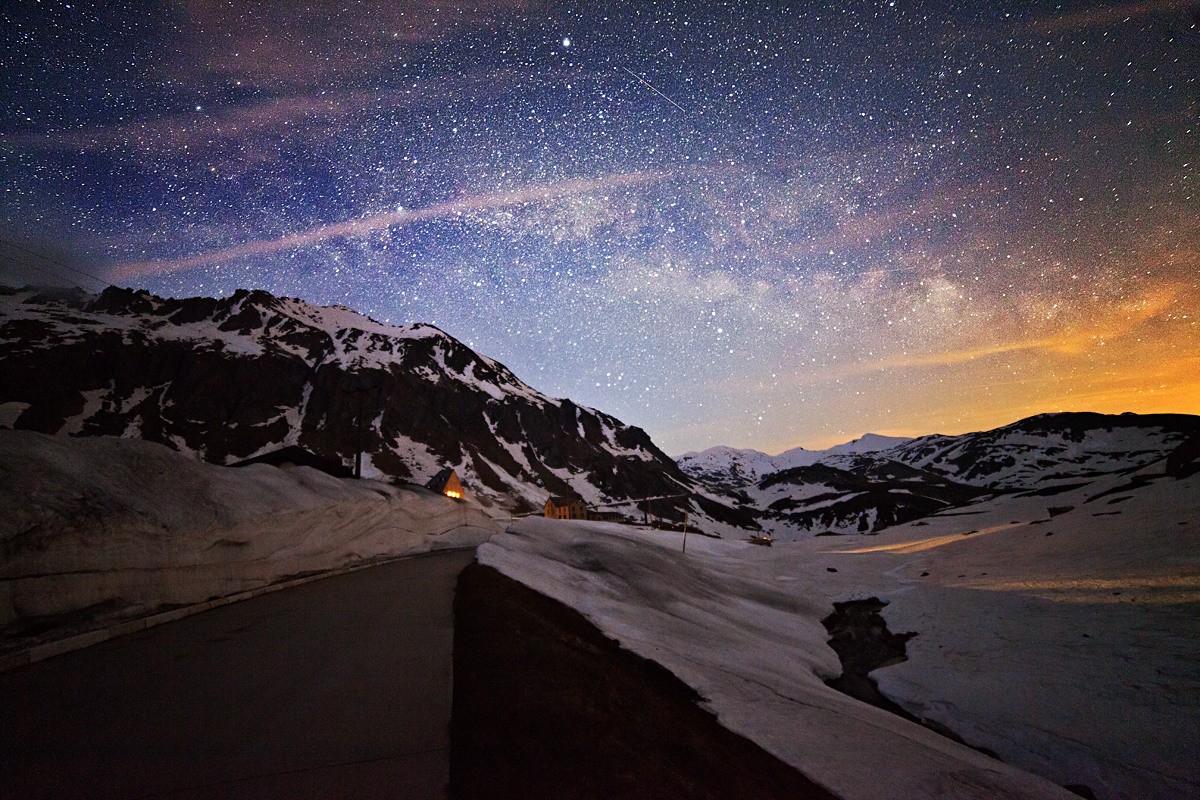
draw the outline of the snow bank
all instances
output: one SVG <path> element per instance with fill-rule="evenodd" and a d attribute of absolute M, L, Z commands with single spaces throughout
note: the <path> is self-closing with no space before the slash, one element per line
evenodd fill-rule
<path fill-rule="evenodd" d="M 1017 798 L 1067 798 L 1073 796 L 1042 779 L 999 762 L 881 710 L 860 703 L 827 687 L 823 681 L 841 673 L 820 622 L 841 592 L 812 586 L 806 573 L 816 568 L 805 559 L 745 543 L 689 537 L 687 555 L 680 553 L 681 535 L 642 531 L 604 523 L 572 523 L 529 518 L 480 547 L 479 560 L 549 596 L 576 608 L 628 649 L 659 662 L 701 693 L 724 726 L 750 739 L 844 798 L 977 798 L 990 795 Z"/>
<path fill-rule="evenodd" d="M 52 437 L 25 431 L 0 430 L 0 625 L 15 631 L 31 620 L 84 614 L 107 619 L 140 615 L 166 605 L 189 604 L 250 589 L 303 573 L 326 570 L 437 548 L 476 545 L 500 528 L 476 506 L 417 488 L 401 488 L 377 481 L 337 479 L 307 467 L 285 470 L 263 464 L 235 469 L 200 462 L 160 445 L 135 439 Z"/>
<path fill-rule="evenodd" d="M 1052 496 L 1004 496 L 868 537 L 817 538 L 768 548 L 689 536 L 686 555 L 680 552 L 681 536 L 603 524 L 525 519 L 479 549 L 479 560 L 579 610 L 628 649 L 661 663 L 702 694 L 723 722 L 845 798 L 1073 797 L 1058 786 L 1085 783 L 1102 799 L 1200 796 L 1200 475 L 1180 481 L 1146 473 L 1140 476 L 1112 476 L 1083 488 Z M 873 672 L 883 691 L 915 715 L 946 725 L 972 744 L 996 751 L 1005 764 L 827 688 L 823 681 L 841 672 L 820 622 L 835 602 L 875 595 L 890 603 L 883 612 L 893 632 L 917 631 L 908 644 L 909 661 Z"/>

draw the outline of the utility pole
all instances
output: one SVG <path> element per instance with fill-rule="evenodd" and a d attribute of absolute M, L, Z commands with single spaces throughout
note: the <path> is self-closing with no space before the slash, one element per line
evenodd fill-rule
<path fill-rule="evenodd" d="M 355 459 L 354 477 L 361 480 L 361 474 L 363 443 L 363 421 L 364 399 L 364 392 L 360 389 L 358 396 L 357 431 L 357 437 Z"/>
<path fill-rule="evenodd" d="M 381 377 L 365 372 L 347 374 L 346 384 L 342 391 L 348 396 L 357 397 L 357 409 L 355 425 L 355 433 L 354 478 L 361 478 L 363 454 L 365 447 L 365 426 L 366 398 L 368 394 L 374 395 L 381 392 L 386 401 L 389 380 L 387 374 Z"/>

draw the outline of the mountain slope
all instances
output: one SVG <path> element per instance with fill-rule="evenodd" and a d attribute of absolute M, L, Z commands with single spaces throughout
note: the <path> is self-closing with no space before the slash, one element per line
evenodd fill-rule
<path fill-rule="evenodd" d="M 697 480 L 720 490 L 761 515 L 761 524 L 777 538 L 790 539 L 813 533 L 875 533 L 886 527 L 962 506 L 996 493 L 1030 493 L 1049 496 L 1072 489 L 1111 474 L 1126 472 L 1166 459 L 1173 474 L 1188 474 L 1200 453 L 1200 417 L 1182 414 L 1116 415 L 1071 412 L 1037 415 L 993 430 L 952 436 L 932 435 L 910 440 L 871 435 L 824 451 L 793 450 L 773 457 L 753 451 L 719 447 L 679 457 L 680 468 Z"/>
<path fill-rule="evenodd" d="M 872 453 L 912 441 L 904 437 L 892 437 L 869 433 L 858 439 L 824 450 L 809 450 L 799 447 L 771 456 L 756 450 L 717 446 L 698 452 L 685 453 L 676 459 L 681 469 L 693 478 L 715 488 L 737 490 L 757 483 L 772 473 L 821 463 L 833 456 Z"/>
<path fill-rule="evenodd" d="M 881 452 L 881 456 L 969 484 L 996 489 L 1031 490 L 1093 479 L 1110 473 L 1137 468 L 1164 458 L 1189 440 L 1200 436 L 1200 417 L 1185 414 L 1113 415 L 1078 412 L 1039 414 L 993 430 L 952 436 L 935 435 L 922 437 Z"/>
<path fill-rule="evenodd" d="M 855 469 L 839 469 L 823 463 L 789 469 L 771 474 L 746 492 L 768 519 L 778 523 L 772 527 L 777 537 L 791 538 L 798 533 L 869 533 L 968 503 L 985 494 L 987 490 L 960 483 L 893 461 L 873 459 Z"/>
<path fill-rule="evenodd" d="M 161 299 L 145 292 L 111 289 L 96 297 L 79 291 L 0 290 L 0 425 L 58 435 L 119 435 L 155 440 L 214 463 L 231 464 L 284 446 L 299 445 L 323 457 L 350 464 L 362 447 L 364 475 L 423 482 L 444 466 L 452 466 L 475 495 L 520 511 L 539 507 L 547 496 L 578 493 L 591 503 L 692 491 L 696 486 L 643 432 L 601 412 L 540 394 L 497 362 L 480 355 L 432 325 L 386 326 L 343 307 L 315 307 L 300 300 L 241 290 L 226 298 Z M 749 516 L 729 509 L 734 520 Z"/>
<path fill-rule="evenodd" d="M 307 574 L 358 565 L 439 548 L 478 544 L 501 528 L 475 504 L 456 501 L 421 488 L 397 487 L 379 481 L 338 479 L 308 467 L 285 470 L 261 464 L 236 470 L 202 462 L 158 444 L 125 437 L 53 437 L 27 431 L 0 430 L 0 650 L 0 654 L 178 605 L 189 605 Z"/>

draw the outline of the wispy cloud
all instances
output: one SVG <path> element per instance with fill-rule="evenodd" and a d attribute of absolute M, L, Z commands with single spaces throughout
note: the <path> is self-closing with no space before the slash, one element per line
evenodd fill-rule
<path fill-rule="evenodd" d="M 0 137 L 8 146 L 43 150 L 96 151 L 128 150 L 150 154 L 170 152 L 181 148 L 227 140 L 245 142 L 247 136 L 268 132 L 292 133 L 318 124 L 326 125 L 346 114 L 361 113 L 363 108 L 379 105 L 392 106 L 401 104 L 402 98 L 398 92 L 348 92 L 338 95 L 306 95 L 276 98 L 246 106 L 158 116 L 123 124 L 98 126 L 77 130 Z"/>
<path fill-rule="evenodd" d="M 313 245 L 336 239 L 358 239 L 380 232 L 421 222 L 457 217 L 463 214 L 537 203 L 544 203 L 565 197 L 648 184 L 670 178 L 670 173 L 653 172 L 620 174 L 591 179 L 573 179 L 551 184 L 525 187 L 506 191 L 473 195 L 419 209 L 381 213 L 336 223 L 318 226 L 277 238 L 247 242 L 183 258 L 125 263 L 110 270 L 110 279 L 123 280 L 152 275 L 161 275 L 210 266 L 253 256 L 263 256 Z"/>
<path fill-rule="evenodd" d="M 1079 356 L 1092 348 L 1128 335 L 1140 326 L 1167 313 L 1183 299 L 1195 294 L 1186 287 L 1164 284 L 1130 301 L 1116 305 L 1103 312 L 1097 311 L 1087 324 L 1069 328 L 1050 335 L 1002 339 L 982 345 L 935 351 L 904 353 L 880 359 L 812 369 L 803 369 L 781 378 L 779 383 L 792 387 L 824 385 L 862 376 L 881 373 L 949 367 L 985 360 L 992 357 L 1027 352 L 1037 352 L 1069 357 Z M 737 379 L 711 385 L 706 388 L 725 394 L 735 394 L 761 390 L 760 381 Z"/>
<path fill-rule="evenodd" d="M 1103 319 L 1097 320 L 1085 327 L 1076 327 L 1048 336 L 1001 341 L 976 347 L 921 354 L 902 355 L 873 362 L 851 365 L 822 373 L 821 377 L 826 381 L 882 371 L 951 366 L 994 356 L 1026 351 L 1039 351 L 1061 355 L 1077 355 L 1100 343 L 1124 336 L 1141 324 L 1163 313 L 1174 304 L 1179 294 L 1177 287 L 1163 286 L 1137 300 L 1117 306 Z"/>
<path fill-rule="evenodd" d="M 1149 2 L 1127 3 L 1085 10 L 1054 17 L 1041 17 L 1032 21 L 1031 26 L 1037 32 L 1048 34 L 1095 27 L 1105 27 L 1121 23 L 1128 20 L 1166 13 L 1193 7 L 1196 0 L 1150 0 Z"/>
<path fill-rule="evenodd" d="M 457 0 L 368 0 L 358 3 L 354 13 L 343 13 L 334 2 L 299 3 L 282 0 L 259 0 L 231 5 L 217 0 L 190 0 L 181 6 L 180 15 L 185 36 L 184 48 L 194 56 L 174 65 L 184 72 L 195 70 L 240 79 L 255 86 L 278 89 L 325 87 L 347 75 L 370 74 L 387 65 L 403 61 L 424 48 L 471 30 L 490 29 L 506 22 L 518 23 L 541 8 L 542 0 L 485 0 L 476 3 Z"/>

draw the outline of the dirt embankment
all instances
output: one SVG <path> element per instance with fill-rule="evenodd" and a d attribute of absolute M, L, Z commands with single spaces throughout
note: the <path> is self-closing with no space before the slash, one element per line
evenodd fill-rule
<path fill-rule="evenodd" d="M 714 715 L 697 706 L 700 697 L 661 666 L 632 654 L 604 636 L 582 616 L 487 567 L 469 565 L 460 576 L 455 602 L 454 701 L 451 735 L 450 797 L 457 800 L 468 798 L 706 798 L 776 798 L 829 800 L 835 797 L 749 741 L 719 726 Z"/>

